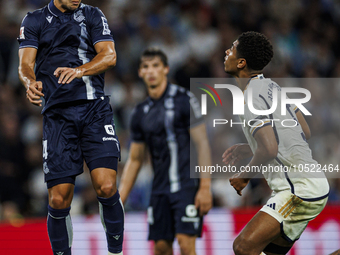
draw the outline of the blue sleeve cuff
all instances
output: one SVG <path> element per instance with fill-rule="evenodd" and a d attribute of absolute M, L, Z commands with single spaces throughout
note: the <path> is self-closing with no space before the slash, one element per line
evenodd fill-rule
<path fill-rule="evenodd" d="M 257 131 L 266 126 L 271 125 L 271 122 L 266 122 L 262 125 L 260 125 L 254 128 L 251 132 L 252 136 L 254 137 Z"/>
<path fill-rule="evenodd" d="M 114 42 L 113 38 L 110 36 L 99 36 L 101 37 L 94 38 L 93 43 L 93 45 L 97 44 L 98 42 L 107 41 L 112 41 Z"/>
<path fill-rule="evenodd" d="M 29 48 L 29 47 L 38 49 L 39 44 L 38 43 L 37 41 L 29 40 L 24 40 L 26 41 L 21 41 L 19 45 L 19 49 L 22 48 Z"/>

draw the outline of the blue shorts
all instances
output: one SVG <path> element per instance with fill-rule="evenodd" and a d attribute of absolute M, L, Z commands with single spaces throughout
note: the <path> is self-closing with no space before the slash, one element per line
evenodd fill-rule
<path fill-rule="evenodd" d="M 174 240 L 175 234 L 186 234 L 201 237 L 203 221 L 203 217 L 199 217 L 199 212 L 195 209 L 194 201 L 197 190 L 197 187 L 190 189 L 185 189 L 175 193 L 169 194 L 151 195 L 150 201 L 150 205 L 148 209 L 149 236 L 148 239 L 156 241 L 159 240 Z"/>
<path fill-rule="evenodd" d="M 100 167 L 105 167 L 117 170 L 117 158 L 120 159 L 120 145 L 115 131 L 115 127 L 113 117 L 113 112 L 108 97 L 103 97 L 98 99 L 89 101 L 78 101 L 58 105 L 43 113 L 43 168 L 45 175 L 45 182 L 50 182 L 53 180 L 65 180 L 65 182 L 82 173 L 84 159 L 90 170 Z M 57 181 L 58 184 L 63 182 Z"/>

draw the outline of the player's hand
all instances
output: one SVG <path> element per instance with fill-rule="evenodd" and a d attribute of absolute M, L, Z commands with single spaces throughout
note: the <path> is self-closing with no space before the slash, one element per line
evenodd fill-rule
<path fill-rule="evenodd" d="M 73 68 L 63 67 L 59 67 L 55 70 L 54 75 L 58 78 L 59 76 L 58 83 L 61 84 L 68 84 L 77 77 L 79 79 L 82 78 L 84 74 L 84 70 L 80 68 Z"/>
<path fill-rule="evenodd" d="M 242 196 L 242 190 L 246 187 L 250 180 L 249 178 L 242 178 L 242 173 L 237 173 L 233 175 L 229 180 L 230 183 L 236 191 L 238 195 Z"/>
<path fill-rule="evenodd" d="M 42 106 L 42 102 L 41 97 L 44 97 L 44 95 L 42 92 L 43 87 L 41 81 L 31 81 L 28 86 L 27 84 L 26 96 L 31 103 L 38 106 Z"/>
<path fill-rule="evenodd" d="M 239 161 L 246 158 L 253 156 L 253 154 L 248 144 L 237 144 L 232 146 L 225 151 L 222 156 L 222 161 L 226 164 L 230 164 L 234 165 Z"/>
<path fill-rule="evenodd" d="M 212 207 L 212 194 L 210 188 L 199 188 L 196 194 L 195 199 L 195 206 L 199 211 L 199 216 L 202 216 L 207 214 Z"/>

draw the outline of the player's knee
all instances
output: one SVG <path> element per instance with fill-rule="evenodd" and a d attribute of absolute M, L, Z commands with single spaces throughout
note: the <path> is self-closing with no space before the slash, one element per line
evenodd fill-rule
<path fill-rule="evenodd" d="M 108 198 L 112 196 L 116 193 L 117 189 L 115 184 L 110 181 L 106 181 L 99 185 L 99 186 L 96 190 L 97 194 L 99 197 Z"/>
<path fill-rule="evenodd" d="M 177 237 L 178 243 L 180 247 L 181 255 L 195 255 L 195 238 L 193 237 L 188 236 L 184 236 L 178 235 Z"/>
<path fill-rule="evenodd" d="M 50 197 L 50 206 L 55 209 L 64 209 L 70 207 L 71 201 L 68 201 L 70 200 L 63 197 L 63 196 L 59 194 L 55 194 Z"/>
<path fill-rule="evenodd" d="M 195 255 L 195 250 L 193 246 L 187 243 L 179 243 L 181 254 L 182 255 Z"/>
<path fill-rule="evenodd" d="M 233 248 L 235 255 L 253 255 L 250 248 L 252 248 L 247 245 L 247 240 L 246 240 L 239 236 L 239 237 L 236 238 L 233 243 Z"/>
<path fill-rule="evenodd" d="M 164 241 L 158 241 L 155 243 L 154 250 L 155 255 L 172 255 L 172 245 L 171 245 L 168 243 Z"/>

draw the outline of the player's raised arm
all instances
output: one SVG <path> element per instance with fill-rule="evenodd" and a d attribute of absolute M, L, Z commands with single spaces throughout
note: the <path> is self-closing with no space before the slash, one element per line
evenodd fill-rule
<path fill-rule="evenodd" d="M 45 95 L 42 92 L 42 81 L 36 81 L 36 77 L 34 72 L 35 60 L 36 62 L 37 49 L 28 47 L 19 49 L 19 66 L 18 70 L 19 78 L 23 85 L 25 86 L 28 100 L 35 105 L 41 106 L 42 101 L 40 97 Z"/>
<path fill-rule="evenodd" d="M 311 135 L 311 132 L 309 126 L 300 110 L 299 109 L 296 113 L 297 118 L 299 123 L 301 126 L 305 136 L 307 140 L 310 139 Z"/>
<path fill-rule="evenodd" d="M 198 164 L 201 166 L 211 166 L 211 156 L 210 147 L 207 136 L 205 124 L 202 123 L 190 129 L 190 135 L 195 145 L 198 155 Z M 201 216 L 207 214 L 212 207 L 211 179 L 209 173 L 201 173 L 201 176 L 199 188 L 195 198 L 195 205 L 199 210 Z"/>
<path fill-rule="evenodd" d="M 124 167 L 119 187 L 120 195 L 122 201 L 124 204 L 136 180 L 138 174 L 142 166 L 146 148 L 145 143 L 140 143 L 132 142 L 130 148 L 130 152 L 129 157 Z"/>
<path fill-rule="evenodd" d="M 103 41 L 95 44 L 94 47 L 97 53 L 97 55 L 89 62 L 76 68 L 63 67 L 59 67 L 55 70 L 54 75 L 59 78 L 58 83 L 63 83 L 61 84 L 69 83 L 76 78 L 80 79 L 81 77 L 86 76 L 98 75 L 98 74 L 102 73 L 116 65 L 117 55 L 116 56 L 115 46 L 113 41 Z"/>

